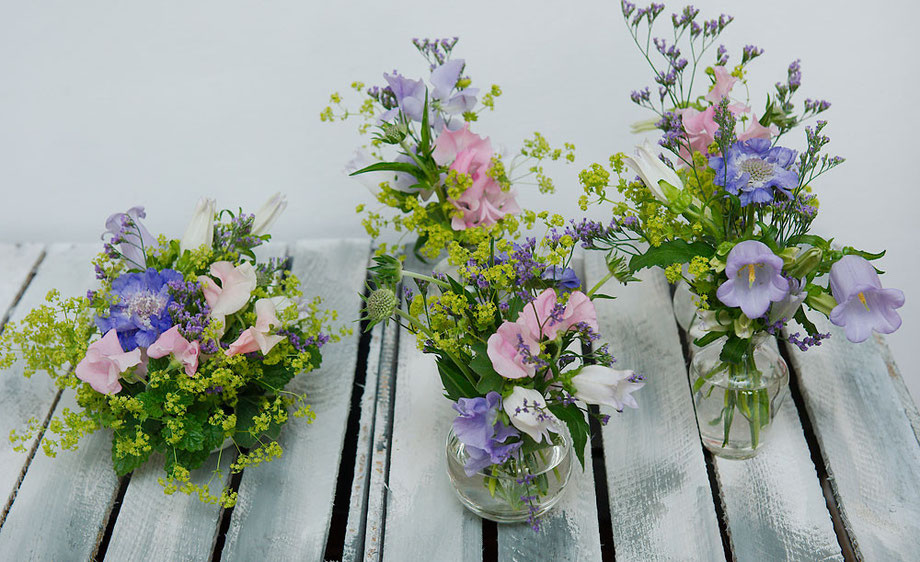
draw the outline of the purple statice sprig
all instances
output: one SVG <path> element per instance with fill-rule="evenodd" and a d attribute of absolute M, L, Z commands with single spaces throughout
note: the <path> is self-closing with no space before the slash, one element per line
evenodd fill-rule
<path fill-rule="evenodd" d="M 255 215 L 241 212 L 235 215 L 227 210 L 223 210 L 218 217 L 222 217 L 226 212 L 230 217 L 230 221 L 215 224 L 214 231 L 214 248 L 229 254 L 250 253 L 252 249 L 263 243 L 263 238 L 252 234 L 252 228 Z"/>
<path fill-rule="evenodd" d="M 196 281 L 186 281 L 182 279 L 176 279 L 166 283 L 172 300 L 168 307 L 169 313 L 182 336 L 190 341 L 201 341 L 201 349 L 203 353 L 210 354 L 217 352 L 217 344 L 214 340 L 202 341 L 202 337 L 209 324 L 210 308 L 204 296 L 201 285 Z"/>
<path fill-rule="evenodd" d="M 539 494 L 533 493 L 535 476 L 526 472 L 523 476 L 515 481 L 524 487 L 525 491 L 519 498 L 528 508 L 529 515 L 527 521 L 534 532 L 540 532 L 540 521 L 537 515 L 538 511 L 537 501 L 539 500 Z"/>
<path fill-rule="evenodd" d="M 450 58 L 453 49 L 459 41 L 458 37 L 451 38 L 429 39 L 412 38 L 412 43 L 421 54 L 429 61 L 431 71 L 442 65 Z"/>
<path fill-rule="evenodd" d="M 812 347 L 816 347 L 821 345 L 822 341 L 831 337 L 831 333 L 817 333 L 807 336 L 801 340 L 799 332 L 788 335 L 787 340 L 788 342 L 797 346 L 802 352 L 806 351 Z"/>

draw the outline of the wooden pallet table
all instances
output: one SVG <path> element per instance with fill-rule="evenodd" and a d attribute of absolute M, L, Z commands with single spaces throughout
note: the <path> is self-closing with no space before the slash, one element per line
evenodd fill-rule
<path fill-rule="evenodd" d="M 908 560 L 920 558 L 920 415 L 882 338 L 853 346 L 832 325 L 819 325 L 834 337 L 807 353 L 780 345 L 791 371 L 791 396 L 778 414 L 768 446 L 754 460 L 732 461 L 712 457 L 700 444 L 687 375 L 686 338 L 674 321 L 670 288 L 659 270 L 645 271 L 642 282 L 623 287 L 611 281 L 605 292 L 618 298 L 596 302 L 601 330 L 621 365 L 645 374 L 649 384 L 636 396 L 642 408 L 617 415 L 596 433 L 583 471 L 577 468 L 563 501 L 545 518 L 538 534 L 525 525 L 497 525 L 472 516 L 455 500 L 447 477 L 444 441 L 454 413 L 442 394 L 434 361 L 418 350 L 414 337 L 392 323 L 363 333 L 357 322 L 371 249 L 368 240 L 302 240 L 265 248 L 265 255 L 289 255 L 306 294 L 321 296 L 355 332 L 324 349 L 323 368 L 297 377 L 292 384 L 308 394 L 317 416 L 312 425 L 295 419 L 282 431 L 283 458 L 245 471 L 229 481 L 240 497 L 234 508 L 222 509 L 180 494 L 165 497 L 158 482 L 162 459 L 120 479 L 111 470 L 110 436 L 100 432 L 85 439 L 79 450 L 45 458 L 38 435 L 26 453 L 16 453 L 5 439 L 0 442 L 0 560 L 444 560 Z M 95 283 L 89 261 L 99 246 L 76 244 L 0 244 L 0 320 L 19 320 L 54 287 L 67 296 L 83 293 Z M 46 377 L 23 378 L 20 364 L 0 373 L 0 434 L 23 427 L 31 417 L 43 421 L 75 402 L 72 393 L 57 391 Z M 589 287 L 605 274 L 602 257 L 590 254 L 578 261 L 579 274 Z M 226 469 L 234 455 L 216 455 L 194 477 L 207 480 L 218 462 Z"/>

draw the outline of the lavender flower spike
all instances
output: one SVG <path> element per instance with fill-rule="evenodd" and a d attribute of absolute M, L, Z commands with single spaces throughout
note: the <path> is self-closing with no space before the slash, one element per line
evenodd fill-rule
<path fill-rule="evenodd" d="M 830 285 L 833 296 L 838 304 L 831 312 L 830 319 L 833 324 L 844 327 L 847 339 L 855 343 L 861 342 L 868 338 L 872 330 L 885 334 L 892 333 L 900 327 L 901 319 L 895 309 L 901 307 L 905 300 L 903 292 L 897 289 L 884 289 L 874 268 L 866 259 L 855 255 L 846 255 L 833 265 L 830 272 Z"/>
<path fill-rule="evenodd" d="M 764 244 L 754 239 L 738 243 L 728 254 L 725 273 L 728 278 L 718 289 L 717 295 L 721 302 L 730 307 L 740 307 L 747 317 L 753 319 L 764 315 L 772 302 L 782 301 L 789 291 L 789 282 L 781 274 L 783 259 L 777 256 Z"/>

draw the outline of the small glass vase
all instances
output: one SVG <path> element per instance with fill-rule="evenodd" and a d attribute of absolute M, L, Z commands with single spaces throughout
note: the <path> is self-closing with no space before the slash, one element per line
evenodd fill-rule
<path fill-rule="evenodd" d="M 744 459 L 754 457 L 767 441 L 772 422 L 788 393 L 789 374 L 787 364 L 765 337 L 756 337 L 739 364 L 724 363 L 719 357 L 723 347 L 719 342 L 696 350 L 689 371 L 700 435 L 704 446 L 715 455 L 730 459 Z"/>
<path fill-rule="evenodd" d="M 512 458 L 501 465 L 494 465 L 468 477 L 463 467 L 469 458 L 464 447 L 451 428 L 447 438 L 446 446 L 448 474 L 458 497 L 465 507 L 480 517 L 502 523 L 530 521 L 540 517 L 559 502 L 568 483 L 574 462 L 570 436 L 565 432 L 554 434 L 554 443 Z"/>

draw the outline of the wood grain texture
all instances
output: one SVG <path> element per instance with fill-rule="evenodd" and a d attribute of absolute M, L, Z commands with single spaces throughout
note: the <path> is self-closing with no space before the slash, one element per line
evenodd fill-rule
<path fill-rule="evenodd" d="M 46 420 L 59 393 L 52 380 L 44 373 L 37 373 L 29 379 L 23 377 L 23 362 L 17 362 L 9 369 L 0 371 L 0 436 L 0 496 L 6 500 L 4 508 L 14 499 L 17 486 L 27 467 L 30 455 L 14 451 L 11 444 L 6 437 L 10 431 L 23 429 L 32 417 L 42 422 Z M 19 321 L 33 308 L 44 303 L 46 294 L 53 288 L 58 288 L 64 297 L 81 295 L 96 282 L 90 261 L 99 249 L 98 245 L 57 244 L 50 246 L 34 277 L 10 316 L 11 321 Z M 17 272 L 22 281 L 28 274 L 23 265 Z M 37 435 L 26 447 L 32 451 L 37 445 L 38 439 Z"/>
<path fill-rule="evenodd" d="M 93 556 L 105 529 L 112 504 L 117 494 L 119 481 L 111 465 L 111 431 L 101 430 L 82 439 L 78 451 L 60 451 L 55 459 L 38 452 L 30 465 L 12 506 L 0 532 L 0 551 L 7 560 L 88 560 Z M 78 409 L 73 390 L 67 390 L 55 409 L 56 416 L 65 408 Z"/>
<path fill-rule="evenodd" d="M 570 480 L 565 491 L 565 495 L 556 506 L 541 519 L 539 532 L 535 532 L 525 523 L 498 525 L 498 558 L 503 561 L 531 561 L 535 560 L 572 561 L 601 560 L 601 547 L 590 443 L 585 452 L 585 467 L 584 472 L 576 459 Z"/>
<path fill-rule="evenodd" d="M 920 446 L 898 389 L 891 379 L 897 375 L 886 349 L 870 339 L 861 344 L 852 344 L 846 340 L 844 333 L 820 317 L 815 323 L 820 331 L 833 333 L 819 348 L 804 353 L 791 345 L 786 346 L 798 375 L 798 383 L 825 462 L 831 486 L 844 523 L 857 555 L 866 560 L 899 560 L 916 559 L 920 550 Z"/>
<path fill-rule="evenodd" d="M 361 558 L 364 547 L 366 516 L 369 489 L 375 414 L 377 403 L 378 378 L 381 367 L 381 353 L 384 333 L 386 326 L 379 324 L 371 330 L 365 374 L 363 393 L 361 398 L 356 452 L 343 555 L 343 560 L 352 561 Z"/>
<path fill-rule="evenodd" d="M 787 560 L 843 560 L 833 525 L 793 401 L 788 398 L 777 413 L 770 431 L 768 442 L 756 457 L 743 461 L 714 458 L 726 517 L 735 556 L 740 561 Z"/>
<path fill-rule="evenodd" d="M 576 461 L 565 494 L 558 505 L 541 519 L 541 532 L 536 533 L 526 524 L 508 524 L 498 525 L 498 552 L 500 560 L 601 560 L 600 536 L 590 441 L 585 451 L 585 469 Z M 579 251 L 570 264 L 580 279 L 584 279 L 584 253 Z"/>
<path fill-rule="evenodd" d="M 600 300 L 595 303 L 602 338 L 611 343 L 611 351 L 617 358 L 619 368 L 633 369 L 647 378 L 647 385 L 635 395 L 641 408 L 618 414 L 612 410 L 610 423 L 602 430 L 614 541 L 617 560 L 658 560 L 673 559 L 716 560 L 724 558 L 719 527 L 696 422 L 684 360 L 667 284 L 660 270 L 656 269 L 641 274 L 642 282 L 623 286 L 611 280 L 602 292 L 616 296 L 616 300 Z M 586 285 L 591 286 L 607 274 L 603 256 L 589 253 L 586 257 Z"/>
<path fill-rule="evenodd" d="M 365 512 L 365 535 L 363 544 L 364 558 L 369 561 L 376 561 L 381 558 L 384 527 L 385 529 L 387 483 L 389 472 L 393 420 L 392 415 L 397 365 L 398 343 L 401 336 L 399 325 L 391 323 L 384 329 L 381 347 L 377 385 L 377 404 L 373 422 L 374 426 L 371 444 L 367 504 Z"/>
<path fill-rule="evenodd" d="M 165 476 L 162 457 L 158 456 L 133 473 L 122 502 L 106 554 L 106 560 L 156 559 L 161 560 L 210 560 L 220 521 L 221 510 L 220 506 L 203 504 L 195 494 L 191 496 L 180 493 L 166 496 L 157 480 Z M 204 466 L 192 472 L 192 481 L 199 485 L 209 484 L 211 493 L 218 496 L 230 478 L 229 466 L 237 456 L 237 449 L 232 446 L 213 454 Z M 283 243 L 271 243 L 257 248 L 259 262 L 287 255 L 287 245 Z M 219 475 L 213 473 L 219 464 L 221 471 Z M 165 519 L 163 513 L 170 513 Z"/>
<path fill-rule="evenodd" d="M 393 432 L 386 509 L 385 537 L 382 555 L 384 560 L 399 562 L 414 560 L 465 561 L 482 560 L 482 533 L 481 520 L 463 507 L 455 496 L 447 473 L 446 454 L 446 438 L 455 413 L 444 396 L 434 357 L 418 351 L 415 335 L 404 333 L 400 336 L 393 424 Z"/>
<path fill-rule="evenodd" d="M 291 247 L 294 273 L 302 280 L 305 295 L 323 297 L 325 307 L 339 310 L 339 323 L 354 327 L 355 333 L 323 348 L 323 367 L 317 371 L 298 376 L 290 385 L 299 392 L 305 392 L 317 418 L 311 425 L 296 419 L 285 427 L 279 440 L 284 450 L 283 458 L 243 471 L 238 502 L 233 510 L 222 558 L 228 560 L 278 560 L 295 559 L 318 560 L 322 558 L 331 517 L 337 477 L 356 365 L 358 340 L 356 320 L 361 306 L 359 295 L 363 290 L 370 246 L 367 240 L 312 240 L 299 242 Z"/>
<path fill-rule="evenodd" d="M 105 559 L 114 561 L 133 560 L 210 560 L 218 529 L 218 521 L 221 510 L 220 506 L 202 503 L 196 495 L 188 496 L 180 492 L 167 496 L 157 478 L 165 477 L 163 456 L 158 454 L 132 474 L 112 534 Z M 213 494 L 218 495 L 229 478 L 229 466 L 236 456 L 236 450 L 232 446 L 210 456 L 203 466 L 191 473 L 191 481 L 198 485 L 209 484 Z M 219 465 L 221 474 L 213 474 Z"/>
<path fill-rule="evenodd" d="M 0 248 L 0 287 L 0 319 L 6 318 L 15 301 L 24 289 L 30 275 L 43 256 L 43 244 L 19 244 L 1 243 Z"/>

